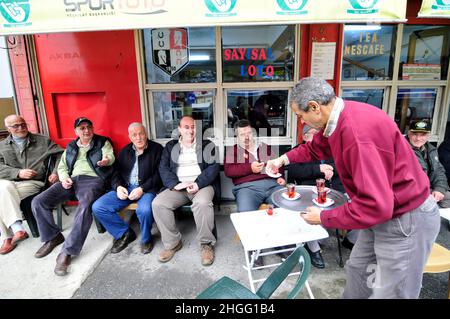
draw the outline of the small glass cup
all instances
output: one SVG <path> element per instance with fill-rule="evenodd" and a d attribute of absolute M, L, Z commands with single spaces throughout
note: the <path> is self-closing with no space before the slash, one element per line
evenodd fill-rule
<path fill-rule="evenodd" d="M 274 212 L 274 205 L 272 204 L 268 204 L 267 206 L 266 213 L 267 215 L 272 216 Z"/>
<path fill-rule="evenodd" d="M 289 198 L 295 198 L 295 184 L 291 183 L 287 183 L 289 184 L 286 184 L 287 194 Z"/>
<path fill-rule="evenodd" d="M 318 192 L 319 192 L 323 190 L 325 190 L 325 179 L 321 178 L 317 179 L 316 180 L 316 187 Z"/>
<path fill-rule="evenodd" d="M 327 193 L 324 188 L 323 190 L 318 191 L 317 203 L 318 202 L 320 204 L 325 204 L 327 200 L 326 193 L 327 195 Z"/>

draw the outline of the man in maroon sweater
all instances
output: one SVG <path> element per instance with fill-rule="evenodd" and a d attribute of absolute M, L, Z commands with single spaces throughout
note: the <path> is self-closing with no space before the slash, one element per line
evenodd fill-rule
<path fill-rule="evenodd" d="M 427 177 L 421 168 L 410 146 L 393 121 L 385 112 L 368 104 L 343 100 L 335 96 L 333 88 L 324 80 L 315 78 L 304 78 L 294 88 L 290 97 L 292 110 L 307 124 L 321 130 L 315 135 L 313 140 L 267 163 L 267 170 L 273 172 L 287 163 L 306 162 L 333 157 L 342 182 L 351 202 L 331 210 L 322 210 L 317 207 L 309 207 L 306 214 L 301 215 L 309 224 L 321 224 L 325 227 L 347 229 L 361 229 L 359 236 L 346 265 L 347 281 L 343 296 L 345 298 L 418 298 L 421 287 L 423 269 L 440 227 L 439 209 L 429 192 L 430 185 Z"/>

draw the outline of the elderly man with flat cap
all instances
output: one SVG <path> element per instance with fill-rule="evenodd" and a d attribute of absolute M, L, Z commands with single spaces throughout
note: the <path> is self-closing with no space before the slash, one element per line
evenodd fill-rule
<path fill-rule="evenodd" d="M 71 257 L 79 255 L 88 233 L 93 220 L 91 209 L 92 203 L 104 193 L 105 187 L 113 173 L 112 165 L 115 159 L 112 146 L 109 138 L 95 134 L 92 122 L 84 117 L 80 117 L 74 122 L 76 140 L 70 142 L 63 154 L 58 167 L 59 182 L 54 185 L 36 197 L 32 202 L 32 209 L 38 225 L 43 245 L 35 254 L 36 259 L 47 256 L 57 246 L 64 242 L 62 249 L 56 260 L 55 275 L 66 276 L 68 267 L 71 262 Z M 72 229 L 66 239 L 62 234 L 61 230 L 54 222 L 52 211 L 56 205 L 70 199 L 74 196 L 78 199 L 79 204 L 76 210 Z"/>
<path fill-rule="evenodd" d="M 0 225 L 1 241 L 0 254 L 6 254 L 11 252 L 15 248 L 19 242 L 28 238 L 28 234 L 22 225 L 23 216 L 20 207 L 21 200 L 40 191 L 45 184 L 46 172 L 46 163 L 50 156 L 56 156 L 57 162 L 61 156 L 63 149 L 45 136 L 29 132 L 27 123 L 20 115 L 9 115 L 4 119 L 5 125 L 10 135 L 0 142 Z M 56 166 L 48 178 L 49 183 L 57 182 Z"/>
<path fill-rule="evenodd" d="M 407 139 L 411 145 L 416 156 L 422 168 L 429 178 L 430 184 L 430 191 L 434 199 L 441 208 L 446 208 L 450 207 L 450 194 L 445 169 L 439 160 L 438 152 L 437 148 L 430 143 L 429 140 L 431 133 L 431 123 L 426 120 L 416 120 L 411 123 L 407 135 Z"/>

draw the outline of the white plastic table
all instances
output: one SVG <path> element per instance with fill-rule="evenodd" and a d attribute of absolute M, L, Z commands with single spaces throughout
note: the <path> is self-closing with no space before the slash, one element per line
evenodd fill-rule
<path fill-rule="evenodd" d="M 439 209 L 441 217 L 446 219 L 450 221 L 450 208 L 441 208 Z"/>
<path fill-rule="evenodd" d="M 255 283 L 263 281 L 267 278 L 257 279 L 253 279 L 252 271 L 256 269 L 275 267 L 281 263 L 272 264 L 259 267 L 254 267 L 254 262 L 258 255 L 261 256 L 274 254 L 295 249 L 277 249 L 277 247 L 295 244 L 297 246 L 309 241 L 322 239 L 328 237 L 328 233 L 321 225 L 309 225 L 301 217 L 298 211 L 292 211 L 282 208 L 276 208 L 272 216 L 267 215 L 264 210 L 235 213 L 230 214 L 232 222 L 239 236 L 244 249 L 246 265 L 244 267 L 247 271 L 251 290 L 255 293 Z M 314 298 L 310 289 L 308 282 L 306 282 L 306 286 L 311 298 Z M 264 249 L 269 250 L 262 253 L 258 252 Z M 253 252 L 250 261 L 249 252 Z M 299 273 L 291 273 L 294 275 Z"/>

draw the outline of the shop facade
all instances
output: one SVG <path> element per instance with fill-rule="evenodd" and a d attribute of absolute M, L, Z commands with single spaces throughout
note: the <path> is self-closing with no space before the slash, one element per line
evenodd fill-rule
<path fill-rule="evenodd" d="M 439 143 L 445 138 L 450 102 L 449 52 L 450 20 L 446 18 L 450 7 L 442 0 L 431 1 L 409 0 L 395 2 L 402 14 L 384 13 L 390 1 L 342 1 L 349 9 L 345 12 L 357 11 L 359 17 L 354 19 L 322 12 L 336 8 L 314 8 L 306 1 L 265 0 L 275 6 L 276 19 L 245 16 L 237 21 L 239 1 L 196 1 L 205 5 L 212 19 L 209 25 L 202 20 L 195 20 L 197 7 L 178 8 L 185 13 L 180 20 L 157 21 L 158 14 L 148 15 L 147 28 L 139 27 L 141 22 L 128 21 L 129 30 L 99 25 L 85 29 L 76 25 L 62 25 L 60 30 L 36 33 L 46 27 L 17 34 L 17 29 L 4 31 L 10 44 L 9 51 L 18 108 L 29 122 L 36 123 L 35 130 L 46 133 L 63 146 L 73 137 L 73 119 L 81 115 L 92 118 L 98 133 L 110 136 L 118 150 L 128 142 L 126 131 L 128 124 L 134 121 L 142 121 L 149 128 L 150 138 L 163 144 L 171 138 L 181 116 L 188 114 L 200 120 L 204 137 L 213 139 L 220 147 L 222 158 L 224 146 L 234 144 L 232 127 L 238 119 L 248 118 L 260 135 L 268 144 L 277 145 L 282 153 L 300 141 L 301 124 L 289 108 L 288 94 L 299 78 L 312 75 L 326 78 L 342 98 L 366 102 L 382 109 L 391 116 L 404 133 L 413 119 L 427 119 L 432 122 L 432 141 Z M 162 12 L 169 1 L 63 1 L 65 15 L 81 21 L 85 14 L 97 14 L 97 19 L 112 18 L 117 10 L 140 5 L 155 12 Z M 444 13 L 437 17 L 418 17 L 437 4 Z M 263 16 L 269 10 L 262 4 L 252 15 Z M 229 5 L 220 12 L 214 4 Z M 304 18 L 316 10 L 314 18 Z M 189 22 L 190 17 L 199 23 Z"/>

